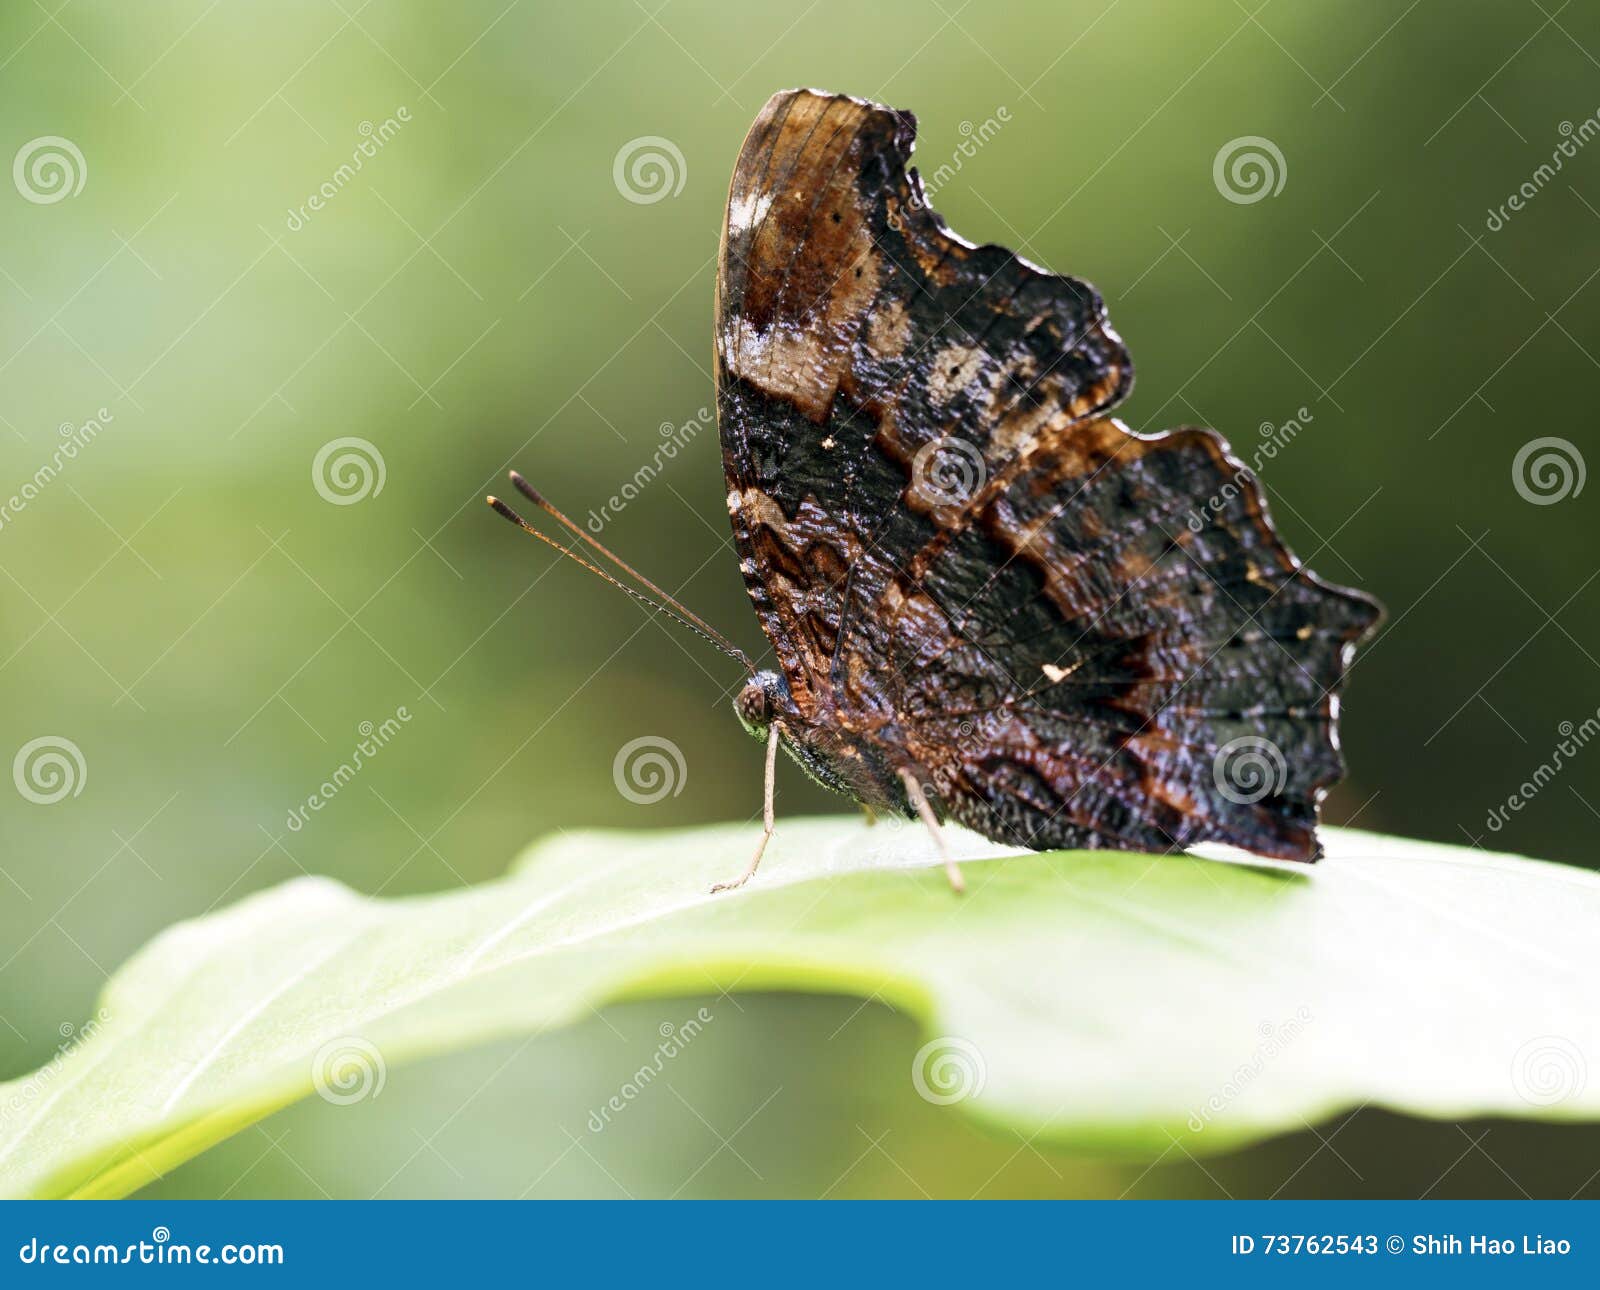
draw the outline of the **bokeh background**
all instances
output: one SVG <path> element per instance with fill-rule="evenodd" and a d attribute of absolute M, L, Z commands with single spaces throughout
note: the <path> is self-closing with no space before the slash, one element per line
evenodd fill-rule
<path fill-rule="evenodd" d="M 958 230 L 1094 281 L 1139 364 L 1132 425 L 1214 424 L 1243 448 L 1292 417 L 1306 427 L 1262 472 L 1284 535 L 1322 574 L 1378 594 L 1392 616 L 1350 683 L 1344 735 L 1353 773 L 1327 805 L 1333 822 L 1592 865 L 1600 805 L 1600 751 L 1590 751 L 1495 834 L 1486 817 L 1600 701 L 1595 491 L 1557 483 L 1530 502 L 1512 469 L 1525 443 L 1558 435 L 1572 469 L 1594 458 L 1600 359 L 1600 148 L 1581 128 L 1600 107 L 1600 11 L 1546 0 L 1394 4 L 840 0 L 401 4 L 394 0 L 42 0 L 0 10 L 0 152 L 59 135 L 81 152 L 81 191 L 50 202 L 0 184 L 0 494 L 20 488 L 86 420 L 110 415 L 95 440 L 0 526 L 0 752 L 55 735 L 82 749 L 83 791 L 49 807 L 0 793 L 0 1078 L 43 1063 L 115 966 L 162 927 L 306 870 L 391 895 L 487 879 L 536 834 L 590 824 L 653 828 L 754 815 L 760 758 L 726 709 L 732 668 L 506 527 L 480 501 L 513 462 L 580 517 L 618 491 L 675 427 L 709 407 L 713 261 L 728 173 L 746 127 L 773 89 L 811 83 L 916 111 L 924 172 L 961 157 L 935 203 Z M 743 997 L 627 1005 L 570 1031 L 393 1071 L 383 1098 L 348 1109 L 311 1100 L 222 1145 L 150 1190 L 163 1195 L 1596 1195 L 1594 1130 L 1411 1122 L 1370 1109 L 1227 1158 L 1092 1162 L 984 1133 L 916 1097 L 904 1075 L 917 1038 L 908 1020 L 856 1000 Z M 762 646 L 734 564 L 714 433 L 705 429 L 608 525 L 608 539 L 753 652 Z M 584 1117 L 654 1050 L 658 1026 L 707 1005 L 720 1023 L 616 1129 L 591 1140 Z M 684 792 L 650 807 L 624 802 L 612 784 L 614 753 L 646 733 L 673 739 L 689 766 Z M 414 718 L 353 785 L 294 834 L 285 819 L 374 724 L 404 707 Z M 313 483 L 318 451 L 341 436 L 373 444 L 384 475 L 357 504 L 332 504 Z M 1232 201 L 1213 178 L 1218 151 L 1247 135 L 1269 139 L 1283 159 L 1270 196 Z M 613 176 L 617 155 L 643 136 L 672 143 L 668 190 L 631 201 Z M 1508 219 L 1490 218 L 1566 138 L 1575 153 Z M 322 210 L 296 213 L 369 136 L 383 142 Z M 838 807 L 793 774 L 781 774 L 780 815 Z"/>

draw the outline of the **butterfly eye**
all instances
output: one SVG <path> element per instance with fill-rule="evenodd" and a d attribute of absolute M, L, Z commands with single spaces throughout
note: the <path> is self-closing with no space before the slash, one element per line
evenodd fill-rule
<path fill-rule="evenodd" d="M 758 678 L 752 678 L 742 688 L 735 701 L 737 714 L 747 726 L 764 727 L 770 724 L 774 715 L 772 697 L 766 685 Z"/>
<path fill-rule="evenodd" d="M 768 727 L 780 717 L 787 703 L 787 689 L 783 678 L 773 671 L 767 670 L 753 674 L 735 697 L 734 705 L 737 716 L 751 733 L 764 737 Z"/>

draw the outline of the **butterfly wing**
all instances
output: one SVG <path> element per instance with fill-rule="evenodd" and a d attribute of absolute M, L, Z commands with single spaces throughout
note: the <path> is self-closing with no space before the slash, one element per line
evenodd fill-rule
<path fill-rule="evenodd" d="M 756 120 L 735 165 L 721 247 L 715 328 L 719 420 L 732 519 L 746 584 L 798 704 L 824 703 L 848 569 L 868 547 L 909 554 L 937 535 L 935 512 L 951 499 L 925 485 L 931 446 L 980 424 L 988 432 L 968 445 L 986 475 L 1025 452 L 1042 437 L 1115 403 L 1131 381 L 1131 365 L 1091 286 L 1039 270 L 1004 248 L 972 245 L 951 233 L 923 201 L 920 183 L 905 169 L 916 127 L 911 115 L 851 98 L 798 89 L 773 96 Z"/>
<path fill-rule="evenodd" d="M 852 612 L 841 649 L 847 706 L 898 713 L 891 733 L 927 777 L 946 811 L 988 836 L 1037 848 L 1112 847 L 1162 851 L 1214 840 L 1283 859 L 1315 859 L 1318 804 L 1343 771 L 1337 739 L 1338 694 L 1356 644 L 1380 615 L 1367 597 L 1324 584 L 1300 566 L 1274 533 L 1255 479 L 1209 429 L 1139 437 L 1109 418 L 1075 427 L 1068 439 L 1044 447 L 973 513 L 956 538 L 883 573 L 882 591 L 858 576 L 854 594 L 877 600 Z"/>
<path fill-rule="evenodd" d="M 990 836 L 1027 845 L 1166 849 L 1209 838 L 1288 858 L 1314 857 L 1317 801 L 1339 774 L 1335 697 L 1355 641 L 1377 618 L 1374 604 L 1305 573 L 1275 536 L 1255 484 L 1212 431 L 1141 436 L 1103 415 L 1130 387 L 1133 366 L 1091 286 L 1041 270 L 1002 248 L 965 243 L 928 209 L 909 159 L 915 126 L 908 114 L 838 96 L 798 90 L 773 97 L 750 132 L 734 174 L 722 246 L 716 331 L 719 414 L 732 520 L 747 586 L 801 713 L 925 778 L 939 808 Z"/>

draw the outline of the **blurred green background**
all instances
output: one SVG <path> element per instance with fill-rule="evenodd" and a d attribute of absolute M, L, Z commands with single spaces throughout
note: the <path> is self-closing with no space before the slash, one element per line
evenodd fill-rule
<path fill-rule="evenodd" d="M 80 150 L 82 190 L 55 202 L 29 199 L 27 171 L 0 195 L 0 495 L 18 489 L 103 407 L 106 427 L 0 527 L 0 730 L 5 758 L 41 735 L 71 739 L 85 759 L 80 793 L 51 806 L 0 793 L 0 1079 L 45 1062 L 111 970 L 162 927 L 306 870 L 387 894 L 436 890 L 493 876 L 536 834 L 590 824 L 653 828 L 756 814 L 760 758 L 725 706 L 738 677 L 725 662 L 510 531 L 480 501 L 514 463 L 579 517 L 619 490 L 674 427 L 709 405 L 713 261 L 729 171 L 747 125 L 772 90 L 804 83 L 881 99 L 919 114 L 922 169 L 932 172 L 1002 107 L 1009 119 L 940 186 L 936 204 L 957 229 L 1095 282 L 1139 365 L 1131 425 L 1213 424 L 1247 451 L 1263 426 L 1310 414 L 1305 430 L 1262 473 L 1285 537 L 1321 574 L 1377 593 L 1392 616 L 1350 683 L 1344 731 L 1352 775 L 1327 804 L 1333 822 L 1592 865 L 1600 751 L 1590 751 L 1494 835 L 1485 818 L 1600 701 L 1594 489 L 1542 506 L 1518 494 L 1512 464 L 1526 442 L 1554 434 L 1593 459 L 1600 319 L 1600 142 L 1576 146 L 1600 101 L 1600 10 L 1484 0 L 1393 5 L 1125 0 L 980 5 L 950 0 L 542 4 L 49 0 L 0 14 L 0 103 L 6 156 L 57 135 Z M 1351 1195 L 1594 1194 L 1595 1130 L 1413 1123 L 1372 1110 L 1220 1160 L 1098 1163 L 986 1134 L 912 1092 L 910 1022 L 857 1000 L 746 997 L 619 1006 L 573 1031 L 392 1071 L 383 1097 L 353 1108 L 306 1102 L 214 1150 L 150 1190 L 165 1195 Z M 607 527 L 608 540 L 753 652 L 762 646 L 734 566 L 715 435 L 706 429 Z M 654 1050 L 658 1025 L 705 1004 L 722 1023 L 603 1136 L 584 1120 Z M 631 805 L 612 786 L 613 755 L 645 734 L 673 739 L 689 767 L 680 796 Z M 1267 137 L 1283 156 L 1282 191 L 1253 202 L 1228 201 L 1212 177 L 1218 150 L 1242 136 Z M 377 447 L 384 483 L 356 504 L 330 504 L 312 482 L 318 451 L 347 435 Z M 361 776 L 298 832 L 286 818 L 376 724 L 403 706 L 414 718 Z M 645 135 L 668 139 L 683 158 L 660 200 L 629 201 L 612 174 L 619 151 Z M 1576 153 L 1495 231 L 1489 218 L 1569 136 Z M 291 217 L 369 137 L 383 142 L 321 210 Z M 839 807 L 789 769 L 780 773 L 781 816 Z"/>

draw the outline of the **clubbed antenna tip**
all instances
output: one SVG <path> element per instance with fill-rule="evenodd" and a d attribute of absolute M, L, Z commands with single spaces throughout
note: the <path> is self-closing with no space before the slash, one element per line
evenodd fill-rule
<path fill-rule="evenodd" d="M 491 495 L 486 500 L 491 507 L 504 518 L 521 528 L 527 529 L 528 525 L 519 514 L 503 501 L 496 497 Z"/>
<path fill-rule="evenodd" d="M 509 477 L 515 488 L 536 505 L 543 509 L 547 508 L 548 504 L 541 494 L 516 470 L 509 471 Z"/>

